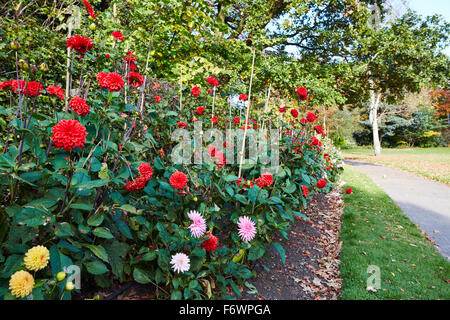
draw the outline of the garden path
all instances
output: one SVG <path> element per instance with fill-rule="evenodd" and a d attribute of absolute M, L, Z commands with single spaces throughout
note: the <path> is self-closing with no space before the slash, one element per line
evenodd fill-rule
<path fill-rule="evenodd" d="M 396 169 L 364 162 L 346 160 L 345 162 L 351 165 L 368 176 L 388 194 L 393 200 L 413 222 L 419 226 L 435 243 L 443 256 L 450 260 L 450 188 L 444 184 L 426 179 L 420 176 L 409 173 Z"/>

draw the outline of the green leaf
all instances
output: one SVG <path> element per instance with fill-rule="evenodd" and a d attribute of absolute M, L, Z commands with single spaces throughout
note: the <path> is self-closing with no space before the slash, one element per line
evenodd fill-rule
<path fill-rule="evenodd" d="M 104 219 L 104 215 L 103 212 L 98 211 L 92 215 L 87 219 L 87 224 L 91 226 L 98 226 L 102 223 Z"/>
<path fill-rule="evenodd" d="M 271 244 L 280 255 L 282 260 L 283 264 L 285 264 L 285 251 L 281 244 L 279 243 L 275 243 L 275 242 Z"/>
<path fill-rule="evenodd" d="M 103 227 L 97 227 L 99 228 L 95 228 L 92 232 L 95 236 L 102 237 L 100 238 L 110 239 L 114 238 L 114 237 L 111 232 L 107 229 Z"/>
<path fill-rule="evenodd" d="M 103 274 L 109 271 L 105 264 L 98 260 L 95 260 L 97 261 L 83 263 L 85 266 L 88 272 L 92 274 L 97 275 Z"/>
<path fill-rule="evenodd" d="M 91 250 L 97 257 L 106 262 L 109 262 L 108 257 L 108 255 L 104 247 L 98 245 L 98 246 L 87 244 L 83 244 L 83 246 Z"/>
<path fill-rule="evenodd" d="M 135 281 L 141 284 L 146 284 L 151 282 L 152 281 L 148 274 L 148 272 L 139 268 L 135 268 L 133 272 L 133 277 Z"/>
<path fill-rule="evenodd" d="M 93 206 L 85 203 L 74 203 L 69 206 L 69 207 L 75 209 L 89 211 L 93 210 Z"/>

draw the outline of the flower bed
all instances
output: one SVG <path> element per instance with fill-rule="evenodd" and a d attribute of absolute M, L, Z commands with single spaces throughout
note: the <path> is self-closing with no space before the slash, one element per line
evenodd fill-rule
<path fill-rule="evenodd" d="M 308 205 L 309 192 L 329 192 L 341 173 L 340 159 L 316 122 L 315 114 L 294 108 L 282 107 L 277 114 L 269 114 L 270 121 L 258 122 L 233 116 L 225 117 L 227 110 L 219 102 L 220 82 L 212 76 L 184 91 L 182 100 L 175 104 L 161 96 L 146 96 L 145 68 L 131 50 L 125 50 L 124 35 L 119 32 L 110 32 L 111 37 L 100 44 L 90 36 L 78 34 L 67 39 L 66 44 L 71 51 L 70 93 L 56 83 L 42 81 L 46 70 L 19 70 L 15 76 L 0 83 L 1 116 L 6 128 L 0 158 L 0 189 L 2 196 L 0 239 L 2 243 L 0 255 L 0 297 L 7 299 L 70 299 L 72 291 L 89 282 L 105 288 L 115 281 L 124 282 L 133 279 L 140 283 L 152 283 L 163 288 L 167 294 L 159 298 L 184 299 L 224 298 L 252 275 L 247 263 L 263 256 L 269 243 L 283 256 L 283 247 L 273 240 L 277 234 L 287 239 L 287 231 L 295 216 L 306 218 L 301 211 Z M 174 164 L 171 160 L 178 143 L 171 136 L 176 129 L 192 130 L 196 122 L 202 123 L 204 132 L 211 128 L 225 129 L 230 126 L 246 133 L 260 125 L 276 128 L 267 134 L 279 136 L 280 164 L 274 172 L 269 172 L 261 162 L 228 163 L 228 156 L 239 159 L 240 145 L 230 148 L 235 142 L 203 139 L 204 155 L 213 161 L 203 161 L 199 164 Z M 308 97 L 306 88 L 298 88 L 299 101 L 306 101 Z M 243 94 L 238 99 L 245 101 L 250 98 Z M 156 81 L 152 88 L 159 90 Z"/>

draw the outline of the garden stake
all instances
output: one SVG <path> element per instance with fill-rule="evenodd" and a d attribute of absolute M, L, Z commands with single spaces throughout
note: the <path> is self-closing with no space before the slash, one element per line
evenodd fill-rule
<path fill-rule="evenodd" d="M 242 168 L 242 164 L 245 150 L 245 146 L 247 130 L 247 126 L 249 114 L 250 106 L 251 108 L 251 93 L 253 77 L 254 66 L 255 56 L 255 50 L 253 47 L 252 52 L 253 56 L 252 57 L 252 62 L 251 75 L 249 87 L 248 102 L 248 106 L 246 112 L 246 117 L 244 125 L 244 134 L 241 152 L 239 167 L 239 171 L 238 178 L 242 177 L 241 176 Z"/>

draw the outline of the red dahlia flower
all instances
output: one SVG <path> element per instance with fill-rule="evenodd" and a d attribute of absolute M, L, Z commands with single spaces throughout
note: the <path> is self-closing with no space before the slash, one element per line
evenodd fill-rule
<path fill-rule="evenodd" d="M 199 87 L 198 86 L 194 86 L 194 88 L 193 86 L 191 92 L 194 97 L 198 97 L 196 96 L 200 95 L 201 91 Z"/>
<path fill-rule="evenodd" d="M 204 113 L 205 108 L 203 106 L 199 106 L 196 111 L 196 112 L 198 115 L 202 115 L 203 111 Z"/>
<path fill-rule="evenodd" d="M 74 111 L 80 116 L 84 117 L 85 116 L 90 113 L 90 108 L 86 101 L 80 97 L 74 97 L 70 100 L 69 104 L 70 108 Z"/>
<path fill-rule="evenodd" d="M 315 145 L 315 146 L 319 145 L 319 140 L 315 137 L 311 137 L 311 141 L 310 146 Z"/>
<path fill-rule="evenodd" d="M 291 110 L 291 115 L 295 118 L 297 118 L 299 114 L 298 110 L 294 109 Z"/>
<path fill-rule="evenodd" d="M 93 9 L 92 8 L 91 4 L 87 1 L 86 0 L 82 0 L 83 4 L 86 8 L 87 13 L 93 18 L 95 18 L 99 15 L 97 14 L 95 14 Z"/>
<path fill-rule="evenodd" d="M 316 118 L 315 114 L 310 112 L 311 113 L 308 113 L 306 118 L 309 122 L 313 122 L 317 119 Z"/>
<path fill-rule="evenodd" d="M 156 95 L 155 97 L 156 103 L 162 102 L 160 101 L 162 100 L 160 96 Z"/>
<path fill-rule="evenodd" d="M 77 147 L 81 148 L 85 146 L 86 138 L 87 134 L 86 129 L 79 121 L 75 120 L 62 120 L 51 129 L 53 134 L 51 138 L 58 149 L 63 149 L 69 151 Z"/>
<path fill-rule="evenodd" d="M 215 125 L 218 121 L 218 117 L 216 116 L 215 116 L 213 118 L 212 116 L 212 121 Z"/>
<path fill-rule="evenodd" d="M 320 189 L 324 188 L 326 186 L 327 182 L 325 180 L 321 179 L 317 182 L 317 187 Z"/>
<path fill-rule="evenodd" d="M 209 234 L 205 236 L 204 240 L 201 245 L 203 249 L 204 249 L 208 252 L 215 251 L 218 246 L 218 238 L 209 233 Z"/>
<path fill-rule="evenodd" d="M 307 94 L 307 89 L 303 88 L 305 87 L 300 87 L 298 88 L 297 89 L 297 93 L 301 101 L 302 100 L 307 100 L 308 95 Z"/>
<path fill-rule="evenodd" d="M 215 156 L 217 149 L 217 147 L 213 145 L 210 145 L 207 150 L 208 154 L 213 157 Z"/>
<path fill-rule="evenodd" d="M 237 125 L 240 123 L 240 119 L 237 115 L 234 119 L 234 124 Z"/>
<path fill-rule="evenodd" d="M 186 175 L 183 173 L 177 170 L 171 175 L 171 176 L 169 180 L 171 186 L 175 189 L 180 190 L 178 189 L 183 189 L 187 184 L 188 180 Z"/>
<path fill-rule="evenodd" d="M 148 180 L 145 177 L 141 176 L 136 179 L 136 180 L 126 183 L 125 187 L 127 191 L 134 191 L 144 189 Z"/>
<path fill-rule="evenodd" d="M 239 96 L 239 100 L 242 101 L 247 101 L 248 100 L 248 96 L 246 94 L 242 94 Z"/>
<path fill-rule="evenodd" d="M 205 79 L 209 85 L 216 87 L 220 86 L 219 85 L 219 84 L 218 80 L 213 77 L 210 77 Z"/>
<path fill-rule="evenodd" d="M 135 88 L 142 86 L 144 79 L 142 75 L 136 72 L 131 72 L 126 76 L 129 85 Z"/>
<path fill-rule="evenodd" d="M 280 113 L 284 113 L 286 110 L 287 106 L 283 106 L 285 107 L 281 107 L 279 110 Z"/>
<path fill-rule="evenodd" d="M 183 122 L 177 122 L 178 127 L 181 128 L 185 128 L 187 125 L 187 123 Z"/>
<path fill-rule="evenodd" d="M 64 100 L 65 90 L 60 87 L 62 86 L 56 86 L 52 85 L 46 88 L 47 93 L 51 95 L 56 95 L 60 100 Z"/>
<path fill-rule="evenodd" d="M 123 88 L 124 84 L 124 81 L 120 75 L 114 72 L 109 73 L 101 72 L 97 74 L 97 78 L 99 86 L 112 92 L 119 91 Z"/>
<path fill-rule="evenodd" d="M 75 35 L 67 39 L 66 42 L 67 47 L 74 50 L 79 52 L 80 54 L 84 54 L 94 46 L 94 43 L 90 38 L 79 35 Z"/>
<path fill-rule="evenodd" d="M 11 87 L 11 81 L 13 80 L 7 80 L 9 81 L 0 82 L 0 90 L 6 89 L 10 89 Z"/>
<path fill-rule="evenodd" d="M 148 181 L 153 175 L 153 171 L 151 166 L 147 163 L 143 162 L 138 168 L 138 170 L 141 176 Z"/>
<path fill-rule="evenodd" d="M 307 187 L 303 185 L 300 187 L 302 188 L 303 194 L 305 198 L 309 195 L 309 191 Z"/>
<path fill-rule="evenodd" d="M 345 190 L 346 195 L 347 194 L 351 194 L 352 192 L 352 188 L 348 188 L 346 189 Z"/>
<path fill-rule="evenodd" d="M 317 134 L 321 134 L 323 133 L 323 129 L 320 125 L 316 125 L 314 128 L 314 130 L 315 130 Z"/>
<path fill-rule="evenodd" d="M 116 39 L 120 41 L 123 41 L 124 39 L 124 38 L 123 34 L 119 31 L 115 31 L 113 32 L 112 32 L 111 36 L 112 36 Z"/>
<path fill-rule="evenodd" d="M 306 125 L 308 122 L 308 120 L 306 118 L 302 118 L 301 120 L 300 118 L 300 122 L 302 125 Z"/>

